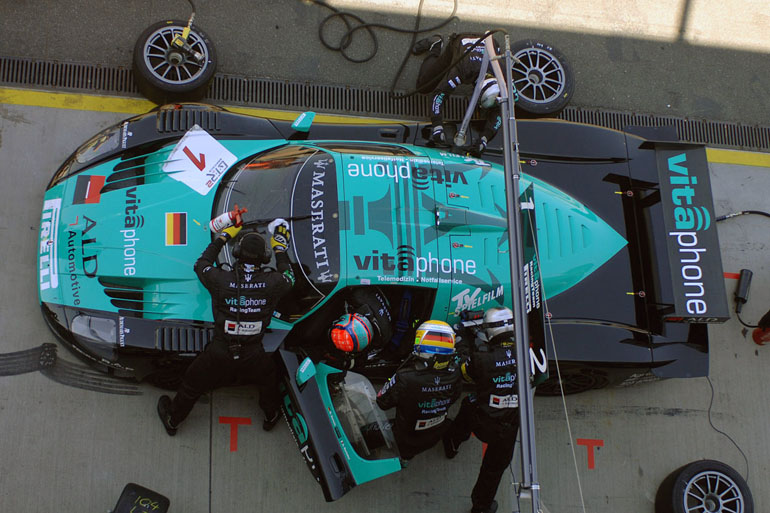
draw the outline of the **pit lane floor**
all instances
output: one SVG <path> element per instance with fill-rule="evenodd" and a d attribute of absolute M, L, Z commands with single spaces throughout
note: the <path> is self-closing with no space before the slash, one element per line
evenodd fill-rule
<path fill-rule="evenodd" d="M 161 391 L 146 385 L 122 384 L 105 393 L 72 386 L 90 381 L 92 388 L 104 389 L 107 384 L 80 372 L 84 365 L 58 344 L 40 316 L 36 293 L 36 257 L 42 193 L 54 170 L 77 146 L 99 130 L 152 106 L 137 100 L 0 90 L 0 176 L 4 177 L 0 206 L 2 276 L 0 280 L 0 353 L 5 355 L 56 343 L 58 360 L 53 368 L 36 356 L 0 361 L 0 511 L 106 511 L 113 507 L 125 483 L 135 482 L 170 497 L 172 512 L 201 512 L 292 511 L 462 512 L 470 510 L 470 492 L 480 464 L 482 445 L 470 440 L 453 461 L 446 460 L 439 446 L 416 458 L 406 470 L 357 488 L 335 503 L 326 504 L 284 424 L 269 433 L 262 432 L 255 391 L 245 388 L 220 390 L 200 402 L 174 438 L 167 437 L 154 410 Z M 658 484 L 671 470 L 701 457 L 724 461 L 748 477 L 757 512 L 770 509 L 770 486 L 765 478 L 770 464 L 770 394 L 765 378 L 770 362 L 770 348 L 757 346 L 735 318 L 724 324 L 711 326 L 711 379 L 715 392 L 711 414 L 712 424 L 732 437 L 748 458 L 748 467 L 737 447 L 710 425 L 708 415 L 711 391 L 706 378 L 648 383 L 628 388 L 598 390 L 566 398 L 572 437 L 568 432 L 560 398 L 536 398 L 536 430 L 542 499 L 552 513 L 582 512 L 578 475 L 586 512 L 650 513 Z M 750 298 L 741 316 L 752 324 L 770 307 L 767 218 L 743 216 L 719 223 L 719 233 L 726 274 L 749 268 L 755 273 Z M 717 215 L 744 210 L 767 210 L 766 191 L 770 191 L 770 159 L 768 155 L 718 150 L 708 152 Z M 506 474 L 497 496 L 502 512 L 512 510 L 510 474 Z M 729 274 L 725 279 L 731 305 L 736 282 Z"/>

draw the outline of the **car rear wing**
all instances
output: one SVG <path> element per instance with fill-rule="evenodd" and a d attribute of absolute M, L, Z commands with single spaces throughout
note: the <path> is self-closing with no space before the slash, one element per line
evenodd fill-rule
<path fill-rule="evenodd" d="M 648 155 L 635 162 L 645 161 L 650 163 L 650 154 L 654 152 L 656 176 L 647 175 L 647 179 L 653 178 L 657 185 L 649 184 L 639 199 L 644 223 L 654 242 L 652 250 L 657 284 L 650 289 L 655 293 L 649 300 L 658 306 L 664 322 L 708 323 L 723 322 L 730 318 L 723 276 L 723 270 L 705 148 L 701 145 L 672 142 L 646 141 L 636 146 L 629 137 L 630 171 L 634 179 L 642 178 L 635 172 L 640 169 L 634 163 L 634 146 Z"/>

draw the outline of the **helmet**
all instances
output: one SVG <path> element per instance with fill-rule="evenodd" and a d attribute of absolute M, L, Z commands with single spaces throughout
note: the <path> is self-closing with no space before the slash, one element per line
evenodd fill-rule
<path fill-rule="evenodd" d="M 489 109 L 495 105 L 497 98 L 500 94 L 500 89 L 495 78 L 486 78 L 482 84 L 480 100 L 480 105 L 482 108 Z"/>
<path fill-rule="evenodd" d="M 359 352 L 365 349 L 372 340 L 373 332 L 372 326 L 369 320 L 364 316 L 357 313 L 346 314 L 339 318 L 333 325 L 330 331 L 330 336 L 335 346 L 340 350 L 346 352 Z"/>
<path fill-rule="evenodd" d="M 508 308 L 504 307 L 493 307 L 486 311 L 483 318 L 483 326 L 488 340 L 492 340 L 492 338 L 503 333 L 512 332 L 514 324 L 512 311 Z"/>
<path fill-rule="evenodd" d="M 444 355 L 454 354 L 455 335 L 454 331 L 446 322 L 433 320 L 429 320 L 421 324 L 417 329 L 413 352 L 417 355 L 421 356 Z"/>
<path fill-rule="evenodd" d="M 235 245 L 232 251 L 233 256 L 238 260 L 245 263 L 256 264 L 265 264 L 271 261 L 271 257 L 270 250 L 261 235 L 254 231 L 243 234 Z"/>

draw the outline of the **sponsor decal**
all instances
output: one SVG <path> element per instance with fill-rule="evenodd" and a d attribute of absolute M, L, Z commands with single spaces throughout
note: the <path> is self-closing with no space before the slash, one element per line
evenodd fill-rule
<path fill-rule="evenodd" d="M 141 201 L 137 196 L 137 187 L 126 188 L 125 194 L 124 229 L 120 230 L 123 240 L 123 272 L 124 276 L 134 276 L 136 273 L 136 246 L 140 239 L 137 236 L 137 229 L 144 225 L 144 217 L 138 214 L 139 206 Z"/>
<path fill-rule="evenodd" d="M 215 187 L 224 174 L 237 160 L 235 156 L 213 137 L 196 124 L 186 133 L 172 151 L 162 170 L 172 178 L 183 183 L 200 194 L 205 196 Z"/>
<path fill-rule="evenodd" d="M 464 171 L 453 171 L 448 169 L 423 167 L 419 164 L 431 165 L 429 160 L 422 161 L 417 159 L 397 158 L 386 159 L 382 157 L 360 156 L 360 162 L 351 162 L 347 164 L 346 173 L 351 177 L 376 178 L 386 178 L 397 182 L 414 179 L 418 188 L 427 188 L 428 181 L 432 181 L 438 184 L 469 184 Z"/>
<path fill-rule="evenodd" d="M 421 387 L 421 391 L 431 393 L 436 392 L 440 392 L 449 390 L 451 388 L 451 384 L 442 385 L 438 385 L 439 382 L 440 384 L 440 379 L 438 378 L 437 377 L 435 383 L 439 386 L 425 387 Z"/>
<path fill-rule="evenodd" d="M 446 406 L 450 404 L 452 400 L 450 398 L 442 399 L 438 400 L 434 398 L 429 401 L 424 401 L 418 402 L 418 408 L 429 409 L 438 408 L 444 406 Z"/>
<path fill-rule="evenodd" d="M 187 246 L 187 213 L 183 212 L 167 212 L 165 215 L 165 246 Z"/>
<path fill-rule="evenodd" d="M 224 321 L 224 332 L 231 335 L 239 335 L 248 336 L 257 335 L 262 332 L 262 321 L 240 321 L 240 322 L 229 320 Z"/>
<path fill-rule="evenodd" d="M 429 429 L 436 426 L 440 425 L 444 421 L 448 414 L 444 414 L 439 416 L 428 419 L 419 420 L 416 422 L 415 429 L 416 431 Z"/>
<path fill-rule="evenodd" d="M 324 158 L 313 162 L 312 178 L 310 194 L 311 233 L 313 248 L 314 266 L 317 271 L 316 280 L 325 283 L 333 281 L 333 277 L 330 273 L 328 246 L 326 235 L 326 228 L 324 206 L 326 191 L 325 185 L 327 172 L 327 168 L 333 160 Z"/>
<path fill-rule="evenodd" d="M 125 317 L 119 315 L 119 320 L 118 325 L 119 329 L 118 331 L 119 335 L 118 339 L 120 347 L 125 347 L 126 335 L 130 335 L 130 328 L 125 326 Z"/>
<path fill-rule="evenodd" d="M 79 279 L 79 274 L 76 262 L 80 261 L 83 274 L 88 278 L 95 278 L 98 271 L 98 256 L 90 246 L 96 243 L 96 239 L 91 237 L 86 238 L 89 231 L 97 225 L 97 222 L 84 215 L 83 220 L 85 224 L 79 235 L 79 253 L 77 244 L 78 234 L 77 230 L 68 230 L 67 237 L 67 270 L 70 280 L 70 288 L 73 299 L 73 304 L 77 306 L 80 305 L 79 291 L 81 287 Z"/>
<path fill-rule="evenodd" d="M 97 204 L 100 202 L 101 190 L 105 183 L 106 177 L 102 176 L 88 175 L 79 175 L 76 180 L 76 185 L 73 200 L 73 204 Z"/>
<path fill-rule="evenodd" d="M 490 407 L 499 409 L 514 408 L 518 408 L 518 395 L 514 394 L 502 396 L 492 394 L 490 395 L 489 404 Z"/>
<path fill-rule="evenodd" d="M 437 274 L 456 275 L 460 274 L 475 275 L 477 270 L 475 260 L 466 260 L 458 258 L 440 258 L 429 251 L 426 256 L 418 256 L 414 254 L 414 249 L 408 246 L 408 250 L 399 251 L 398 255 L 392 255 L 387 252 L 381 253 L 377 250 L 373 250 L 369 255 L 353 255 L 354 262 L 358 270 L 365 271 L 378 271 L 393 272 L 397 270 L 401 272 L 415 272 L 418 279 L 424 279 L 423 274 Z"/>
<path fill-rule="evenodd" d="M 251 283 L 249 278 L 244 277 L 247 283 L 240 283 L 240 289 L 259 289 L 266 288 L 266 282 L 257 282 Z M 230 282 L 229 287 L 234 289 L 239 287 L 236 282 Z M 248 276 L 250 275 L 245 275 Z"/>
<path fill-rule="evenodd" d="M 283 399 L 283 409 L 286 417 L 291 427 L 292 433 L 300 451 L 316 480 L 320 482 L 320 478 L 313 455 L 313 451 L 309 442 L 309 433 L 305 419 L 300 413 L 295 411 L 293 404 L 284 384 L 281 382 L 281 389 L 284 394 Z"/>
<path fill-rule="evenodd" d="M 334 159 L 324 152 L 320 152 L 309 159 L 298 175 L 296 184 L 292 193 L 292 210 L 295 214 L 301 213 L 309 216 L 309 222 L 305 221 L 293 224 L 293 248 L 303 271 L 314 288 L 322 294 L 327 294 L 332 291 L 339 278 L 339 246 L 340 242 L 338 193 L 337 188 L 337 173 Z"/>
<path fill-rule="evenodd" d="M 44 202 L 41 221 L 39 251 L 39 287 L 41 291 L 46 290 L 50 288 L 54 289 L 58 288 L 59 281 L 57 253 L 58 243 L 58 231 L 61 207 L 61 198 L 49 199 Z"/>
<path fill-rule="evenodd" d="M 680 148 L 672 149 L 663 146 L 657 152 L 664 220 L 668 237 L 668 246 L 675 297 L 676 316 L 689 316 L 685 321 L 711 322 L 729 317 L 725 296 L 720 253 L 715 226 L 713 222 L 713 207 L 705 153 L 702 148 L 684 151 Z"/>
<path fill-rule="evenodd" d="M 482 289 L 478 288 L 472 289 L 468 287 L 452 297 L 452 301 L 456 301 L 455 315 L 459 315 L 464 310 L 474 310 L 491 301 L 498 300 L 504 296 L 504 287 L 501 285 L 482 294 Z"/>
<path fill-rule="evenodd" d="M 126 150 L 129 137 L 134 136 L 132 132 L 128 131 L 128 127 L 129 123 L 128 120 L 121 125 L 121 148 Z"/>
<path fill-rule="evenodd" d="M 505 375 L 501 376 L 497 376 L 493 377 L 493 382 L 497 384 L 502 383 L 508 383 L 516 380 L 516 373 L 507 372 Z"/>
<path fill-rule="evenodd" d="M 257 313 L 262 312 L 262 307 L 267 306 L 267 299 L 263 298 L 252 298 L 245 296 L 240 296 L 240 299 L 234 297 L 226 298 L 225 301 L 230 308 L 229 309 L 232 313 L 239 312 L 244 314 Z"/>
<path fill-rule="evenodd" d="M 536 270 L 536 262 L 533 260 L 526 263 L 523 267 L 523 284 L 525 296 L 526 312 L 529 313 L 534 309 L 540 309 L 541 303 L 540 285 L 541 283 Z"/>

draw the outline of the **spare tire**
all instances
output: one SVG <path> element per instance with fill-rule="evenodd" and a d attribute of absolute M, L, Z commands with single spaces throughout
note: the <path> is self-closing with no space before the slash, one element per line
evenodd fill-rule
<path fill-rule="evenodd" d="M 512 80 L 518 93 L 519 98 L 515 105 L 521 109 L 534 115 L 549 115 L 556 114 L 565 108 L 571 99 L 574 90 L 575 78 L 571 67 L 560 51 L 545 42 L 534 40 L 523 40 L 511 44 L 511 52 L 518 61 L 512 65 Z"/>
<path fill-rule="evenodd" d="M 149 27 L 140 35 L 135 44 L 133 58 L 133 72 L 136 85 L 140 92 L 149 99 L 159 104 L 186 101 L 196 101 L 203 98 L 214 75 L 217 64 L 216 51 L 208 35 L 199 28 L 193 25 L 187 39 L 190 49 L 185 50 L 172 43 L 175 38 L 186 28 L 187 22 L 179 20 L 170 20 L 157 23 Z"/>
<path fill-rule="evenodd" d="M 753 498 L 746 482 L 736 470 L 721 462 L 713 460 L 701 460 L 686 465 L 671 473 L 661 484 L 656 495 L 655 513 L 754 513 Z"/>

